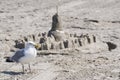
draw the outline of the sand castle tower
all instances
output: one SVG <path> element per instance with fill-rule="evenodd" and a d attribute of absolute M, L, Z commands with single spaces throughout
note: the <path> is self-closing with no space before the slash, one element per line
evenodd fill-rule
<path fill-rule="evenodd" d="M 61 18 L 58 14 L 58 6 L 57 8 L 57 12 L 54 16 L 53 14 L 52 21 L 52 27 L 50 31 L 48 33 L 48 37 L 54 36 L 52 37 L 54 37 L 56 41 L 60 41 L 65 39 L 65 33 L 62 25 Z"/>

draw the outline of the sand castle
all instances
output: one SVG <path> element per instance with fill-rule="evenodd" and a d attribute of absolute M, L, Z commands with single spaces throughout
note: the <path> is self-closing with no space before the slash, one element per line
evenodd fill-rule
<path fill-rule="evenodd" d="M 48 51 L 55 50 L 53 51 L 64 50 L 77 49 L 81 51 L 82 52 L 89 53 L 89 52 L 91 53 L 105 51 L 109 51 L 107 50 L 111 51 L 111 50 L 116 48 L 116 45 L 110 42 L 104 42 L 97 37 L 96 35 L 92 34 L 83 34 L 85 33 L 81 34 L 76 34 L 78 33 L 73 34 L 65 32 L 65 29 L 63 27 L 61 18 L 59 14 L 58 13 L 58 5 L 56 8 L 57 12 L 54 16 L 53 14 L 52 21 L 52 26 L 50 30 L 46 32 L 42 33 L 41 32 L 33 34 L 27 35 L 28 36 L 23 36 L 16 40 L 8 40 L 10 39 L 1 40 L 2 43 L 4 47 L 1 48 L 1 51 L 5 51 L 3 50 L 5 49 L 9 51 L 14 51 L 14 49 L 19 48 L 24 48 L 26 42 L 29 41 L 33 41 L 40 44 L 41 46 L 42 47 L 38 49 L 38 51 L 42 51 L 44 50 Z M 7 48 L 9 49 L 6 49 Z"/>
<path fill-rule="evenodd" d="M 41 44 L 41 48 L 39 49 L 40 51 L 45 50 L 57 50 L 72 49 L 78 49 L 84 52 L 99 52 L 104 51 L 111 50 L 110 45 L 109 46 L 107 42 L 104 42 L 98 39 L 98 37 L 92 34 L 70 34 L 65 32 L 61 22 L 61 19 L 59 15 L 58 14 L 57 12 L 54 16 L 53 14 L 52 21 L 52 28 L 47 32 L 35 34 L 30 35 L 26 36 L 25 36 L 22 38 L 15 41 L 16 44 L 15 45 L 16 48 L 23 48 L 25 43 L 26 42 L 30 40 L 35 42 Z M 115 49 L 116 47 L 116 45 L 115 45 L 111 43 L 112 47 L 114 46 Z"/>

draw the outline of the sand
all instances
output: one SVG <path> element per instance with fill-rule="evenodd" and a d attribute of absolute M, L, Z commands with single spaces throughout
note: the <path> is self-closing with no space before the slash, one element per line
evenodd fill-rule
<path fill-rule="evenodd" d="M 32 73 L 26 72 L 28 73 L 22 74 L 22 69 L 21 64 L 11 63 L 9 63 L 5 62 L 5 58 L 3 57 L 10 56 L 14 53 L 14 49 L 10 48 L 15 44 L 14 41 L 22 36 L 28 35 L 30 34 L 34 34 L 38 32 L 46 32 L 50 30 L 51 29 L 52 21 L 52 17 L 56 12 L 56 7 L 54 7 L 58 4 L 58 0 L 0 0 L 0 53 L 0 80 L 120 80 L 120 26 L 120 11 L 119 9 L 120 5 L 120 1 L 118 0 L 85 0 L 61 0 L 59 3 L 59 14 L 62 18 L 63 28 L 64 26 L 65 31 L 69 33 L 75 33 L 80 34 L 91 33 L 97 35 L 101 41 L 109 41 L 117 45 L 117 48 L 111 51 L 105 51 L 96 53 L 82 52 L 76 49 L 70 50 L 67 51 L 68 55 L 60 54 L 39 54 L 35 61 L 34 60 L 31 64 L 32 69 Z M 26 66 L 26 71 L 27 69 L 27 63 Z M 10 43 L 8 42 L 11 41 Z"/>

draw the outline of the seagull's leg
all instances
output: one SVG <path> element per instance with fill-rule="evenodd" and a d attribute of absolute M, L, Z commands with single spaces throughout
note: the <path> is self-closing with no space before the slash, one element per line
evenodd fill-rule
<path fill-rule="evenodd" d="M 24 66 L 24 64 L 22 64 L 22 69 L 24 74 L 25 73 Z"/>
<path fill-rule="evenodd" d="M 30 73 L 31 73 L 31 68 L 30 63 L 28 64 Z"/>

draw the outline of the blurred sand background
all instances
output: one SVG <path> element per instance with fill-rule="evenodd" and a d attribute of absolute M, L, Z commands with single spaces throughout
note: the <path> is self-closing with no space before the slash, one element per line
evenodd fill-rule
<path fill-rule="evenodd" d="M 62 18 L 62 20 L 63 26 L 65 31 L 69 33 L 76 33 L 80 34 L 84 33 L 91 33 L 97 35 L 103 41 L 109 41 L 116 44 L 117 48 L 111 51 L 108 51 L 96 53 L 83 53 L 77 50 L 73 50 L 67 51 L 71 54 L 69 55 L 59 55 L 61 54 L 53 55 L 54 54 L 46 55 L 39 55 L 33 63 L 32 61 L 32 68 L 33 72 L 31 75 L 30 73 L 26 74 L 20 74 L 21 70 L 21 66 L 20 64 L 12 63 L 6 63 L 4 58 L 2 58 L 6 55 L 10 55 L 14 52 L 10 52 L 10 47 L 6 46 L 4 40 L 9 40 L 13 41 L 8 45 L 14 44 L 14 40 L 19 38 L 22 36 L 39 32 L 46 32 L 50 30 L 52 22 L 52 17 L 56 12 L 56 7 L 54 6 L 58 5 L 58 1 L 56 0 L 0 0 L 0 51 L 0 80 L 120 80 L 120 1 L 118 0 L 61 0 L 59 3 L 59 14 Z M 27 69 L 27 64 L 26 67 Z"/>

